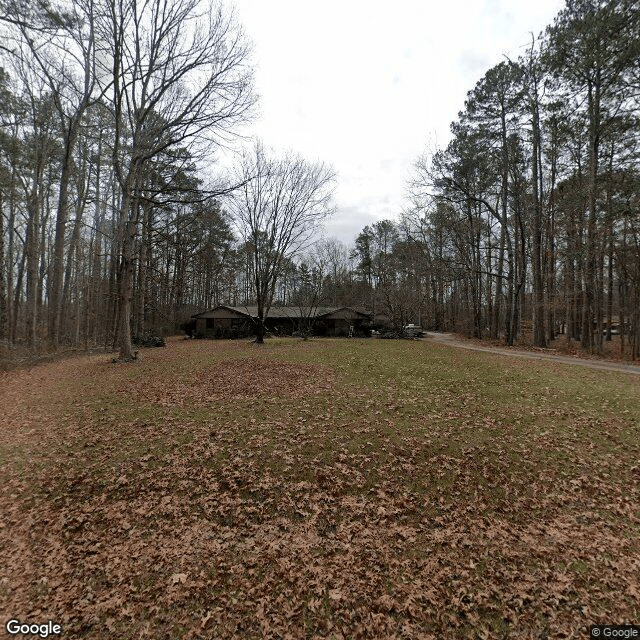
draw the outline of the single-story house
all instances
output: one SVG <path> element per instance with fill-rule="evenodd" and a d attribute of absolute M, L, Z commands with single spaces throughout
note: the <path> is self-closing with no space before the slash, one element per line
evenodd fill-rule
<path fill-rule="evenodd" d="M 371 314 L 349 307 L 342 307 L 340 308 L 326 308 L 318 309 L 312 326 L 314 334 L 318 335 L 337 336 L 366 336 L 370 335 Z"/>
<path fill-rule="evenodd" d="M 265 328 L 268 332 L 283 335 L 289 335 L 296 331 L 309 328 L 316 335 L 336 336 L 367 335 L 371 318 L 370 314 L 348 307 L 335 308 L 321 307 L 271 307 L 264 320 Z M 195 322 L 195 335 L 211 338 L 233 338 L 251 335 L 254 331 L 258 313 L 257 306 L 247 306 L 239 307 L 220 305 L 212 309 L 193 315 L 192 318 Z"/>

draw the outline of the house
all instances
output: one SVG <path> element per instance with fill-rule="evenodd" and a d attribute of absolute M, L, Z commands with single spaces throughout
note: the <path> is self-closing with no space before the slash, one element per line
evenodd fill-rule
<path fill-rule="evenodd" d="M 328 308 L 318 309 L 313 322 L 313 333 L 317 335 L 336 336 L 370 336 L 371 314 L 354 309 L 350 307 L 342 307 L 340 308 Z"/>
<path fill-rule="evenodd" d="M 296 331 L 306 330 L 318 335 L 332 336 L 369 335 L 370 314 L 347 307 L 336 308 L 320 307 L 271 307 L 264 320 L 266 332 L 283 335 L 290 335 Z M 249 336 L 253 333 L 258 313 L 257 306 L 236 307 L 224 305 L 220 305 L 214 308 L 191 316 L 196 326 L 195 334 L 206 338 L 233 338 Z"/>

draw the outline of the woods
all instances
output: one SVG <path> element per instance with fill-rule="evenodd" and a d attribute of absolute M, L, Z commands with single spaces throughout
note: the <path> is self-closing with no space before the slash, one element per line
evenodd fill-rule
<path fill-rule="evenodd" d="M 415 159 L 406 209 L 364 227 L 351 244 L 314 235 L 328 211 L 333 172 L 327 165 L 304 161 L 293 152 L 270 158 L 259 143 L 234 169 L 216 164 L 216 151 L 232 141 L 255 112 L 251 50 L 233 14 L 201 0 L 150 0 L 140 3 L 106 0 L 59 5 L 3 0 L 0 7 L 3 41 L 0 56 L 0 339 L 5 348 L 55 349 L 65 345 L 115 347 L 125 361 L 133 356 L 133 342 L 148 332 L 171 334 L 193 313 L 220 304 L 284 305 L 311 297 L 315 304 L 359 306 L 396 328 L 413 321 L 429 329 L 455 331 L 512 344 L 523 339 L 543 348 L 559 337 L 597 354 L 619 332 L 623 357 L 640 358 L 639 100 L 640 10 L 633 0 L 570 0 L 543 34 L 532 40 L 518 60 L 505 59 L 480 77 L 451 128 L 451 142 Z M 251 210 L 264 200 L 290 212 L 258 220 Z M 296 197 L 288 184 L 302 170 L 319 189 L 303 181 Z M 291 219 L 303 222 L 291 235 Z"/>
<path fill-rule="evenodd" d="M 219 144 L 235 135 L 255 104 L 248 44 L 231 14 L 200 0 L 152 0 L 136 4 L 114 0 L 88 3 L 77 2 L 56 8 L 44 3 L 31 5 L 10 1 L 3 6 L 3 28 L 8 45 L 2 50 L 9 70 L 3 70 L 3 161 L 2 212 L 7 231 L 6 265 L 2 272 L 3 310 L 0 336 L 35 347 L 43 344 L 104 342 L 119 348 L 122 360 L 132 359 L 132 329 L 140 335 L 153 325 L 171 332 L 184 303 L 185 271 L 197 263 L 198 249 L 194 242 L 194 221 L 222 227 L 215 240 L 223 253 L 229 226 L 216 199 L 229 190 L 202 161 Z M 213 250 L 207 260 L 214 262 L 218 254 Z M 210 264 L 199 268 L 207 275 Z"/>
<path fill-rule="evenodd" d="M 443 277 L 451 291 L 448 299 L 450 326 L 459 323 L 474 337 L 502 337 L 510 345 L 522 334 L 524 323 L 531 323 L 533 345 L 544 347 L 562 333 L 591 351 L 602 352 L 603 340 L 611 340 L 613 327 L 622 334 L 623 347 L 634 360 L 640 355 L 639 294 L 637 278 L 638 255 L 638 57 L 640 53 L 640 16 L 636 2 L 569 1 L 543 36 L 533 42 L 528 53 L 517 61 L 506 60 L 488 71 L 469 94 L 464 109 L 452 127 L 453 139 L 446 148 L 417 160 L 412 187 L 415 206 L 410 215 L 423 216 L 431 239 L 445 257 Z"/>
<path fill-rule="evenodd" d="M 497 51 L 543 8 L 525 3 L 298 3 L 208 0 L 0 0 L 0 549 L 0 609 L 7 634 L 77 639 L 316 638 L 352 639 L 612 637 L 638 619 L 640 596 L 640 365 L 640 331 L 640 1 L 570 0 L 540 37 L 525 38 L 516 55 L 497 57 Z M 423 152 L 421 120 L 447 125 L 454 100 L 462 107 L 442 145 Z M 406 190 L 405 207 L 393 193 L 394 183 Z"/>

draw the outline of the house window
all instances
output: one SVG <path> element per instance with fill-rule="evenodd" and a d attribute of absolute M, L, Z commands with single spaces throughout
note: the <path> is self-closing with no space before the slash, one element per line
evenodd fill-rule
<path fill-rule="evenodd" d="M 213 318 L 206 318 L 206 328 L 209 329 L 213 329 L 214 327 L 215 319 Z"/>

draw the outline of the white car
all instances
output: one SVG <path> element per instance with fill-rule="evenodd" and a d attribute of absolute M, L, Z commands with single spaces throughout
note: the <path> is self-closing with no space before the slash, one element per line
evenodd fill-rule
<path fill-rule="evenodd" d="M 410 337 L 422 337 L 425 333 L 419 325 L 413 324 L 408 324 L 403 328 L 403 332 L 405 336 Z"/>

